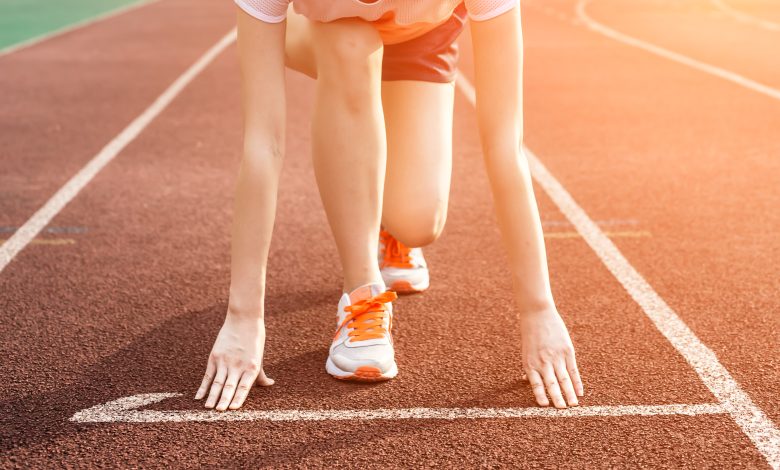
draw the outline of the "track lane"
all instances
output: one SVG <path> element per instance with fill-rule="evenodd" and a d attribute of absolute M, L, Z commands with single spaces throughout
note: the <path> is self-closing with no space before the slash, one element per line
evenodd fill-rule
<path fill-rule="evenodd" d="M 662 0 L 640 0 L 629 3 L 616 0 L 590 0 L 585 7 L 587 14 L 595 20 L 615 30 L 692 58 L 736 73 L 776 89 L 780 89 L 780 57 L 777 53 L 777 46 L 780 42 L 780 32 L 759 28 L 753 25 L 734 21 L 722 15 L 717 15 L 710 0 L 698 0 L 691 2 L 671 4 Z M 572 2 L 562 0 L 554 8 L 558 11 L 568 11 Z"/>
<path fill-rule="evenodd" d="M 131 465 L 310 464 L 423 464 L 436 458 L 445 463 L 553 464 L 566 455 L 573 467 L 579 463 L 673 462 L 682 459 L 683 451 L 673 444 L 682 436 L 687 442 L 684 452 L 693 462 L 706 462 L 713 445 L 722 452 L 724 465 L 761 460 L 724 417 L 538 419 L 515 423 L 510 420 L 360 424 L 350 423 L 262 425 L 237 424 L 77 425 L 66 421 L 77 409 L 141 391 L 176 390 L 192 393 L 225 308 L 230 185 L 241 141 L 234 60 L 228 53 L 209 70 L 127 152 L 109 168 L 60 216 L 62 220 L 99 213 L 98 226 L 81 255 L 80 273 L 69 275 L 69 259 L 53 265 L 67 271 L 39 297 L 42 315 L 62 304 L 63 280 L 71 278 L 70 292 L 89 294 L 91 299 L 60 312 L 61 320 L 49 321 L 65 343 L 44 352 L 27 352 L 47 376 L 58 371 L 57 387 L 41 387 L 34 374 L 13 374 L 41 390 L 14 394 L 22 397 L 5 405 L 12 410 L 30 410 L 3 428 L 21 431 L 3 439 L 16 460 L 41 465 L 60 453 L 87 465 L 121 460 Z M 339 283 L 333 272 L 337 259 L 317 197 L 309 161 L 307 133 L 291 135 L 280 203 L 280 217 L 273 249 L 270 268 L 268 369 L 279 385 L 253 391 L 246 409 L 363 408 L 414 406 L 533 406 L 527 386 L 519 382 L 519 344 L 506 331 L 513 328 L 512 299 L 495 226 L 484 222 L 491 205 L 480 161 L 473 118 L 459 97 L 456 135 L 459 140 L 451 221 L 446 237 L 429 252 L 437 283 L 428 294 L 398 302 L 397 342 L 403 374 L 389 384 L 365 387 L 334 381 L 322 371 Z M 570 321 L 589 386 L 588 404 L 664 403 L 685 400 L 708 402 L 712 399 L 670 346 L 656 333 L 579 240 L 552 243 L 556 289 L 561 307 Z M 310 81 L 291 76 L 290 129 L 306 129 L 312 89 Z M 45 252 L 12 267 L 21 290 Z M 201 409 L 187 396 L 159 404 L 164 409 Z M 571 287 L 583 281 L 613 287 L 584 294 Z M 484 282 L 457 268 L 462 263 L 482 270 Z M 78 350 L 78 369 L 67 366 L 72 357 L 61 357 L 61 350 Z M 654 423 L 671 431 L 648 440 L 647 430 Z M 23 337 L 46 318 L 36 317 L 16 333 Z M 636 320 L 616 326 L 612 320 L 616 312 Z M 549 210 L 550 201 L 544 201 L 544 214 L 556 221 L 562 216 Z M 467 249 L 474 239 L 484 240 L 479 252 Z M 698 430 L 716 424 L 721 437 Z M 368 442 L 375 451 L 370 457 L 360 452 Z M 191 142 L 185 147 L 171 146 L 171 139 Z M 193 129 L 200 138 L 195 143 L 186 138 Z M 590 332 L 609 329 L 610 339 Z M 620 445 L 603 446 L 605 435 Z M 456 289 L 468 282 L 476 291 Z M 656 354 L 658 363 L 647 363 L 649 354 Z M 115 273 L 116 263 L 123 263 L 124 273 Z M 95 332 L 83 332 L 86 319 Z M 655 390 L 644 389 L 644 383 L 656 383 Z"/>
<path fill-rule="evenodd" d="M 258 425 L 72 425 L 65 422 L 76 410 L 134 393 L 194 389 L 225 308 L 230 197 L 240 144 L 236 69 L 231 51 L 220 58 L 162 117 L 55 220 L 59 226 L 90 220 L 95 226 L 71 253 L 58 259 L 34 246 L 0 280 L 12 321 L 2 333 L 5 355 L 15 367 L 3 393 L 14 398 L 3 402 L 6 459 L 40 466 L 66 457 L 85 464 L 194 465 L 423 465 L 436 459 L 446 464 L 591 465 L 762 465 L 761 457 L 730 420 L 721 417 L 587 418 L 576 420 L 417 422 Z M 402 375 L 387 385 L 361 387 L 334 381 L 322 371 L 338 288 L 337 259 L 319 203 L 308 156 L 308 117 L 312 83 L 290 74 L 290 139 L 270 269 L 268 370 L 279 386 L 254 390 L 247 408 L 374 408 L 380 406 L 532 406 L 529 392 L 519 380 L 519 350 L 508 277 L 481 165 L 472 110 L 458 97 L 456 121 L 456 156 L 451 215 L 445 236 L 427 252 L 435 282 L 430 293 L 398 302 L 397 336 Z M 589 393 L 583 404 L 711 402 L 712 398 L 685 363 L 654 329 L 580 239 L 548 241 L 555 293 L 576 342 Z M 564 219 L 538 190 L 544 219 L 550 223 Z M 187 397 L 158 405 L 164 409 L 200 409 Z M 21 339 L 36 335 L 45 346 L 32 351 Z"/>
<path fill-rule="evenodd" d="M 225 308 L 228 270 L 228 229 L 231 192 L 240 146 L 238 80 L 232 51 L 221 56 L 160 118 L 56 218 L 58 226 L 89 220 L 93 229 L 69 252 L 54 258 L 41 247 L 32 247 L 0 277 L 12 320 L 2 331 L 4 354 L 14 366 L 12 380 L 4 385 L 4 442 L 7 457 L 31 465 L 51 463 L 64 456 L 86 465 L 123 461 L 129 465 L 310 464 L 423 464 L 436 457 L 445 463 L 487 463 L 490 459 L 508 464 L 547 465 L 560 462 L 617 465 L 632 462 L 707 462 L 715 448 L 723 465 L 762 461 L 735 426 L 722 417 L 536 419 L 515 423 L 509 420 L 364 424 L 200 425 L 77 425 L 66 422 L 75 411 L 122 396 L 155 391 L 193 392 Z M 338 295 L 337 258 L 319 202 L 309 159 L 308 118 L 313 85 L 309 81 L 291 73 L 288 155 L 270 267 L 268 369 L 279 385 L 253 391 L 246 409 L 359 408 L 429 406 L 534 406 L 526 385 L 519 381 L 520 359 L 509 281 L 479 155 L 473 112 L 458 96 L 456 123 L 457 148 L 450 223 L 442 240 L 427 251 L 435 281 L 430 293 L 398 302 L 397 339 L 402 375 L 390 384 L 362 387 L 331 380 L 323 371 L 334 302 Z M 580 239 L 550 241 L 551 265 L 558 302 L 571 327 L 588 386 L 587 404 L 711 403 L 713 399 L 672 347 L 658 334 Z M 188 396 L 158 404 L 165 409 L 201 409 Z M 540 197 L 545 220 L 562 220 L 550 201 Z M 366 442 L 377 452 L 369 457 L 360 453 Z M 47 346 L 30 350 L 29 337 Z M 662 426 L 670 431 L 660 436 L 648 430 Z M 687 442 L 684 449 L 674 444 L 681 438 Z M 630 321 L 615 323 L 616 314 Z"/>
<path fill-rule="evenodd" d="M 196 4 L 181 0 L 164 0 L 88 26 L 77 31 L 0 58 L 0 88 L 3 92 L 0 96 L 0 153 L 4 169 L 0 177 L 0 226 L 18 227 L 112 138 L 159 95 L 177 76 L 232 27 L 234 16 L 222 6 L 203 1 Z"/>

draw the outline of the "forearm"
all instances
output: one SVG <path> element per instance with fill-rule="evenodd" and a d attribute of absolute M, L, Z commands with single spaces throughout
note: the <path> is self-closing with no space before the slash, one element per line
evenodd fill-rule
<path fill-rule="evenodd" d="M 248 148 L 243 159 L 239 173 L 235 197 L 231 249 L 231 275 L 229 312 L 246 316 L 255 316 L 262 317 L 265 286 L 266 269 L 276 209 L 278 184 L 282 158 L 280 153 L 274 153 L 270 150 L 253 152 Z"/>
<path fill-rule="evenodd" d="M 279 178 L 284 153 L 285 131 L 285 106 L 284 51 L 285 24 L 268 24 L 258 21 L 239 10 L 238 23 L 238 45 L 242 76 L 242 97 L 244 117 L 244 135 L 243 154 L 235 194 L 231 249 L 231 276 L 229 313 L 258 318 L 262 318 L 265 286 L 265 275 L 275 216 Z"/>
<path fill-rule="evenodd" d="M 508 256 L 513 279 L 514 289 L 521 313 L 540 311 L 553 305 L 543 235 L 527 161 L 520 149 L 519 142 L 514 145 L 508 144 L 484 149 L 485 160 L 501 234 Z"/>
<path fill-rule="evenodd" d="M 538 311 L 552 306 L 543 235 L 527 161 L 521 151 L 523 134 L 522 93 L 522 39 L 519 7 L 488 21 L 472 23 L 472 39 L 474 43 L 478 123 L 484 156 L 495 204 L 497 217 L 510 262 L 518 304 L 523 313 Z"/>

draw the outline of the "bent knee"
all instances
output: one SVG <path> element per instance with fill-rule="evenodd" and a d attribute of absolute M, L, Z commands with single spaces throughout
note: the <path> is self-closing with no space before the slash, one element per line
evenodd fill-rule
<path fill-rule="evenodd" d="M 419 208 L 409 208 L 387 212 L 383 217 L 383 225 L 393 236 L 404 244 L 411 247 L 421 247 L 433 243 L 442 233 L 446 220 L 446 205 L 433 207 L 426 210 Z"/>

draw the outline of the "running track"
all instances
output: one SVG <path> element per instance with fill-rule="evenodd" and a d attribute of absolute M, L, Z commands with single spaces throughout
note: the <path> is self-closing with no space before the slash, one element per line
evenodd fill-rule
<path fill-rule="evenodd" d="M 780 376 L 779 309 L 780 153 L 780 99 L 604 35 L 598 25 L 780 91 L 780 63 L 769 44 L 780 42 L 780 33 L 732 16 L 708 0 L 686 2 L 595 0 L 578 11 L 579 0 L 527 0 L 523 2 L 526 43 L 526 144 L 600 230 L 572 225 L 559 207 L 561 194 L 536 187 L 547 237 L 554 291 L 576 345 L 587 393 L 574 415 L 535 409 L 528 386 L 520 380 L 519 347 L 507 269 L 492 215 L 467 84 L 456 97 L 454 186 L 446 234 L 427 251 L 434 285 L 425 295 L 399 300 L 396 337 L 401 375 L 391 383 L 363 387 L 331 380 L 323 369 L 339 285 L 337 258 L 318 198 L 308 154 L 312 82 L 294 73 L 289 74 L 289 142 L 269 271 L 267 371 L 278 385 L 253 391 L 241 421 L 211 421 L 191 399 L 226 307 L 230 205 L 240 146 L 239 86 L 233 45 L 219 55 L 0 272 L 0 356 L 3 360 L 0 466 L 108 465 L 161 466 L 419 466 L 435 462 L 452 465 L 750 467 L 780 466 L 778 382 Z M 233 27 L 234 13 L 228 2 L 164 0 L 0 57 L 1 236 L 6 239 L 108 143 Z M 591 248 L 603 233 L 694 336 L 695 343 L 670 343 L 647 310 L 607 267 L 615 260 Z M 730 380 L 717 376 L 705 385 L 695 364 L 697 345 L 707 345 Z M 184 393 L 163 400 L 99 407 L 109 401 L 150 393 Z M 464 77 L 472 77 L 468 37 L 462 43 Z M 780 21 L 780 11 L 755 8 L 764 21 Z M 752 409 L 764 416 L 751 427 L 739 422 Z M 715 392 L 732 384 L 739 394 L 717 398 Z M 733 396 L 745 396 L 752 408 L 736 408 Z"/>

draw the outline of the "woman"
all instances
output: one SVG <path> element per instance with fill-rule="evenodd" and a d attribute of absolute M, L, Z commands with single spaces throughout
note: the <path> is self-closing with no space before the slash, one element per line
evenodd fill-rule
<path fill-rule="evenodd" d="M 208 396 L 205 407 L 220 410 L 240 408 L 253 384 L 272 385 L 262 366 L 265 335 L 263 315 L 265 271 L 275 211 L 277 190 L 285 139 L 284 64 L 318 79 L 312 128 L 314 169 L 322 200 L 335 238 L 344 274 L 344 292 L 339 303 L 337 328 L 325 369 L 336 378 L 370 381 L 391 379 L 397 372 L 391 335 L 393 291 L 387 291 L 376 253 L 381 223 L 384 227 L 380 256 L 387 281 L 408 281 L 410 292 L 427 288 L 427 274 L 421 252 L 407 247 L 428 244 L 438 236 L 445 222 L 451 169 L 451 131 L 456 51 L 454 42 L 469 13 L 474 53 L 479 131 L 501 232 L 509 254 L 523 342 L 523 366 L 538 403 L 562 408 L 577 404 L 583 390 L 569 334 L 552 300 L 540 221 L 526 161 L 520 150 L 522 135 L 522 42 L 518 0 L 427 0 L 332 1 L 295 0 L 295 12 L 288 12 L 288 0 L 236 0 L 239 7 L 238 30 L 243 82 L 245 141 L 234 211 L 230 297 L 226 320 L 214 344 L 196 400 Z"/>

